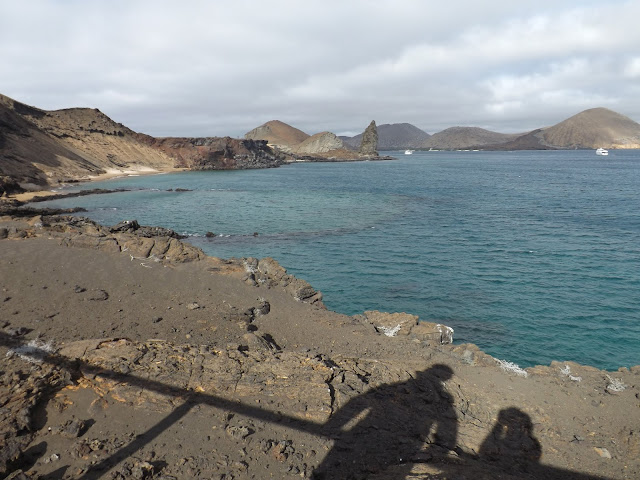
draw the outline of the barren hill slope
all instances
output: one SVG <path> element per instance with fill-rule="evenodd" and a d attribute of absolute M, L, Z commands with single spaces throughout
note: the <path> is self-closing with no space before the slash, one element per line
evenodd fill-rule
<path fill-rule="evenodd" d="M 293 147 L 300 144 L 307 139 L 309 135 L 296 128 L 278 120 L 272 120 L 256 128 L 245 134 L 245 139 L 260 140 L 267 140 L 269 144 L 277 145 L 283 147 Z"/>
<path fill-rule="evenodd" d="M 330 132 L 320 132 L 306 139 L 301 143 L 293 148 L 293 152 L 300 154 L 315 154 L 326 153 L 335 150 L 345 148 L 343 141 L 334 134 Z"/>
<path fill-rule="evenodd" d="M 625 116 L 605 108 L 592 108 L 584 111 L 545 130 L 542 135 L 543 141 L 552 146 L 563 148 L 596 148 L 600 147 L 613 148 L 640 148 L 640 124 Z"/>
<path fill-rule="evenodd" d="M 170 171 L 176 166 L 195 169 L 226 169 L 265 168 L 279 165 L 282 161 L 265 142 L 214 137 L 198 138 L 176 138 L 158 139 L 138 133 L 111 119 L 97 109 L 75 108 L 52 111 L 47 111 L 23 104 L 0 94 L 0 176 L 7 176 L 28 188 L 36 188 L 72 180 L 86 180 L 103 173 L 121 173 L 129 171 Z"/>
<path fill-rule="evenodd" d="M 63 178 L 67 171 L 70 175 L 79 168 L 87 172 L 101 173 L 100 168 L 85 159 L 55 139 L 50 137 L 20 115 L 13 107 L 13 103 L 6 97 L 0 96 L 0 175 L 6 175 L 24 184 L 45 185 L 50 178 L 49 173 L 53 171 L 59 171 L 59 178 Z M 18 104 L 18 110 L 22 111 L 26 110 L 25 106 Z"/>
<path fill-rule="evenodd" d="M 22 183 L 44 185 L 72 179 L 81 179 L 124 168 L 172 168 L 175 162 L 169 156 L 138 141 L 135 132 L 113 121 L 97 109 L 78 108 L 53 111 L 46 111 L 20 103 L 0 94 L 0 174 L 8 175 Z"/>
<path fill-rule="evenodd" d="M 461 127 L 457 126 L 448 128 L 431 136 L 427 141 L 422 144 L 422 148 L 447 149 L 465 149 L 475 147 L 505 143 L 513 139 L 517 138 L 520 134 L 503 134 L 476 127 Z"/>

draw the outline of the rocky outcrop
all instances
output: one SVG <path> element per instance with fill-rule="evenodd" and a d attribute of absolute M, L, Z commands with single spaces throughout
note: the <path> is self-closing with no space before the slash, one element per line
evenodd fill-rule
<path fill-rule="evenodd" d="M 221 260 L 203 256 L 166 230 L 140 226 L 134 220 L 106 228 L 84 219 L 40 216 L 28 220 L 0 218 L 0 358 L 0 475 L 21 478 L 72 476 L 80 478 L 312 478 L 366 478 L 374 480 L 446 478 L 563 479 L 583 480 L 637 478 L 640 473 L 640 439 L 634 414 L 639 407 L 640 366 L 609 373 L 567 361 L 524 369 L 493 357 L 471 344 L 450 345 L 446 326 L 421 322 L 413 314 L 372 311 L 353 317 L 328 311 L 311 300 L 313 288 L 292 278 L 274 259 Z"/>
<path fill-rule="evenodd" d="M 358 473 L 377 480 L 403 478 L 411 473 L 413 478 L 539 478 L 589 480 L 608 478 L 633 478 L 637 474 L 640 437 L 630 423 L 619 435 L 605 425 L 624 414 L 632 393 L 609 395 L 602 390 L 608 381 L 596 370 L 563 363 L 533 370 L 534 380 L 507 376 L 497 366 L 463 367 L 450 357 L 445 364 L 432 360 L 403 361 L 283 351 L 257 333 L 245 334 L 245 342 L 220 348 L 155 340 L 142 342 L 111 338 L 76 341 L 58 347 L 38 341 L 26 346 L 2 334 L 2 344 L 9 347 L 0 384 L 0 396 L 8 415 L 0 419 L 2 453 L 0 472 L 7 473 L 25 461 L 23 451 L 46 440 L 57 445 L 61 452 L 45 456 L 90 473 L 113 467 L 123 476 L 144 464 L 150 471 L 175 478 L 223 476 L 235 471 L 242 478 L 268 475 L 279 478 L 357 478 Z M 589 412 L 584 424 L 561 416 L 566 403 L 577 412 Z M 556 400 L 537 391 L 525 398 L 518 390 L 561 389 L 563 398 Z M 34 424 L 37 409 L 47 412 L 48 422 L 38 428 Z M 125 444 L 130 451 L 128 462 L 120 463 L 114 458 Z M 630 372 L 614 374 L 620 382 L 631 383 L 636 376 Z M 137 429 L 146 430 L 145 443 L 135 442 Z M 605 420 L 604 407 L 617 409 L 618 414 Z M 127 425 L 113 431 L 116 413 Z M 174 440 L 170 448 L 163 447 L 163 433 Z M 561 373 L 568 370 L 579 376 L 580 383 Z M 161 463 L 143 446 L 149 441 Z M 360 452 L 361 462 L 350 462 L 354 450 Z M 596 416 L 606 423 L 593 431 Z M 534 404 L 538 399 L 545 402 L 544 410 Z M 196 453 L 205 441 L 206 453 Z M 41 459 L 36 466 L 46 468 L 47 462 Z M 502 379 L 488 388 L 490 379 Z M 518 406 L 508 403 L 517 398 Z"/>
<path fill-rule="evenodd" d="M 8 195 L 18 193 L 24 192 L 24 189 L 20 186 L 16 180 L 8 176 L 0 176 L 0 196 Z"/>
<path fill-rule="evenodd" d="M 452 328 L 445 325 L 428 322 L 420 322 L 418 316 L 405 313 L 391 313 L 376 311 L 365 311 L 360 318 L 372 324 L 377 332 L 389 337 L 404 336 L 431 345 L 443 345 L 452 343 L 454 331 Z"/>
<path fill-rule="evenodd" d="M 408 123 L 402 123 L 398 124 L 385 124 L 377 126 L 378 140 L 378 150 L 398 150 L 422 148 L 424 144 L 430 137 L 430 135 L 413 125 Z M 347 145 L 357 150 L 361 144 L 363 133 L 352 137 L 340 137 Z"/>
<path fill-rule="evenodd" d="M 359 150 L 359 154 L 363 156 L 378 156 L 377 147 L 378 149 L 378 135 L 375 121 L 372 121 L 362 134 L 362 139 Z"/>
<path fill-rule="evenodd" d="M 172 230 L 160 227 L 140 226 L 136 220 L 125 220 L 114 226 L 105 227 L 87 218 L 43 213 L 34 217 L 35 209 L 29 207 L 25 214 L 33 217 L 21 227 L 13 226 L 1 230 L 0 239 L 7 238 L 11 239 L 40 237 L 44 236 L 58 240 L 59 244 L 68 247 L 85 248 L 114 253 L 125 253 L 144 267 L 155 264 L 172 265 L 198 261 L 204 261 L 210 264 L 210 268 L 235 274 L 249 284 L 255 286 L 280 287 L 297 301 L 314 305 L 323 308 L 322 293 L 314 289 L 309 283 L 290 274 L 271 257 L 259 260 L 254 258 L 223 260 L 205 255 L 202 250 L 182 241 L 184 237 Z M 4 212 L 19 217 L 23 217 L 12 210 Z"/>
<path fill-rule="evenodd" d="M 243 278 L 247 283 L 254 286 L 259 285 L 263 285 L 269 287 L 273 287 L 277 286 L 281 287 L 292 296 L 295 300 L 319 306 L 324 308 L 322 301 L 322 293 L 316 290 L 306 281 L 288 274 L 286 270 L 276 261 L 272 258 L 268 257 L 263 259 L 247 258 L 241 261 L 246 270 L 246 274 Z"/>
<path fill-rule="evenodd" d="M 218 170 L 241 169 L 268 168 L 280 166 L 284 160 L 282 156 L 269 147 L 266 140 L 235 139 L 228 137 L 182 138 L 155 138 L 141 135 L 137 137 L 143 142 L 162 152 L 175 160 L 176 166 L 196 170 Z"/>
<path fill-rule="evenodd" d="M 308 138 L 301 143 L 292 148 L 293 153 L 301 155 L 312 155 L 327 154 L 333 151 L 345 148 L 343 141 L 334 134 L 330 132 L 321 132 Z"/>

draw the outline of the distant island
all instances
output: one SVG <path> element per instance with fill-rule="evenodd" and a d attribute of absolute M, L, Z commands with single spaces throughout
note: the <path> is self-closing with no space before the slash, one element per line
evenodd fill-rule
<path fill-rule="evenodd" d="M 377 151 L 410 149 L 439 150 L 455 150 L 464 149 L 497 150 L 591 149 L 602 147 L 612 149 L 640 149 L 640 124 L 625 116 L 604 108 L 588 109 L 553 126 L 517 134 L 504 134 L 473 127 L 452 127 L 431 135 L 408 123 L 378 125 L 373 120 L 362 133 L 353 137 L 341 137 L 326 131 L 310 135 L 279 120 L 272 120 L 246 133 L 243 139 L 227 137 L 179 137 L 157 138 L 134 131 L 114 121 L 97 109 L 76 108 L 48 111 L 24 104 L 0 94 L 0 195 L 30 190 L 40 190 L 63 183 L 85 181 L 107 176 L 174 171 L 181 169 L 210 170 L 270 168 L 301 161 L 352 161 L 385 159 Z"/>
<path fill-rule="evenodd" d="M 454 126 L 431 135 L 408 123 L 378 126 L 379 150 L 428 149 L 447 150 L 470 149 L 493 150 L 538 150 L 561 149 L 594 149 L 602 147 L 609 149 L 640 149 L 640 124 L 625 116 L 605 108 L 591 108 L 549 127 L 542 127 L 529 132 L 514 134 L 505 134 L 474 127 Z M 360 135 L 353 137 L 340 137 L 344 142 L 352 147 L 358 144 Z"/>

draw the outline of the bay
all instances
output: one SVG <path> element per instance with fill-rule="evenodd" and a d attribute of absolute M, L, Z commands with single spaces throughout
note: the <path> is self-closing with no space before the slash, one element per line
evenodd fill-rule
<path fill-rule="evenodd" d="M 298 163 L 275 169 L 197 172 L 123 178 L 97 183 L 101 188 L 129 188 L 130 192 L 47 201 L 46 206 L 81 206 L 90 210 L 85 215 L 108 226 L 126 219 L 137 219 L 140 224 L 166 226 L 189 236 L 188 241 L 217 257 L 274 257 L 291 273 L 305 279 L 322 292 L 328 308 L 350 315 L 373 309 L 414 313 L 423 320 L 443 323 L 455 328 L 455 343 L 473 342 L 493 356 L 527 366 L 566 359 L 607 369 L 640 364 L 640 152 L 612 150 L 608 157 L 597 157 L 593 151 L 481 152 L 386 152 L 398 160 L 348 163 Z"/>

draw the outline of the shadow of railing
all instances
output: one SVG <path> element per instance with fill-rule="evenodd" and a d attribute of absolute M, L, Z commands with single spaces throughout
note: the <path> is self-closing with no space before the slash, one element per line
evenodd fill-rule
<path fill-rule="evenodd" d="M 92 466 L 79 478 L 86 480 L 99 478 L 104 472 L 143 448 L 183 418 L 197 405 L 206 405 L 334 441 L 334 446 L 313 473 L 314 479 L 338 479 L 365 478 L 399 462 L 406 464 L 406 469 L 396 470 L 398 479 L 408 475 L 414 463 L 424 463 L 425 459 L 414 458 L 426 438 L 426 431 L 436 431 L 432 444 L 435 448 L 454 451 L 472 463 L 508 473 L 516 470 L 525 478 L 584 480 L 608 480 L 607 478 L 539 464 L 540 447 L 530 431 L 523 431 L 539 449 L 533 456 L 516 451 L 497 461 L 490 454 L 501 441 L 498 432 L 502 429 L 513 432 L 532 421 L 526 414 L 515 408 L 509 410 L 486 439 L 479 455 L 464 454 L 456 445 L 457 435 L 457 420 L 453 407 L 453 398 L 445 391 L 443 382 L 454 373 L 447 365 L 434 365 L 405 382 L 383 385 L 353 398 L 324 424 L 313 422 L 282 413 L 256 407 L 208 393 L 193 391 L 154 380 L 95 366 L 78 358 L 71 358 L 31 347 L 28 353 L 20 354 L 67 370 L 74 376 L 100 376 L 118 382 L 182 400 L 166 417 L 100 462 Z M 14 350 L 25 346 L 24 342 L 0 331 L 0 344 Z M 398 442 L 397 437 L 407 438 L 406 425 L 416 425 L 416 431 L 409 436 L 417 439 L 413 445 L 405 440 Z M 517 448 L 518 442 L 512 440 L 504 448 Z M 345 432 L 345 425 L 361 418 L 355 425 Z M 444 463 L 437 466 L 446 473 L 449 467 Z M 428 401 L 418 402 L 420 395 L 428 397 Z M 427 410 L 420 411 L 420 403 L 428 406 Z M 519 424 L 511 423 L 516 418 Z"/>

